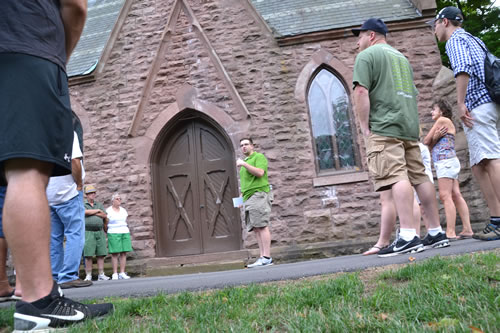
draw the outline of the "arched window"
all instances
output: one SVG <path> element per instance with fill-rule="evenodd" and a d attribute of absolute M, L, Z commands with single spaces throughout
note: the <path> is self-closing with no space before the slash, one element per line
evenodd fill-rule
<path fill-rule="evenodd" d="M 359 158 L 356 150 L 354 146 L 355 139 L 355 127 L 350 114 L 350 101 L 345 88 L 341 81 L 331 72 L 325 69 L 320 69 L 314 77 L 309 87 L 308 96 L 308 100 L 314 144 L 317 168 L 318 172 L 329 171 L 359 170 Z"/>

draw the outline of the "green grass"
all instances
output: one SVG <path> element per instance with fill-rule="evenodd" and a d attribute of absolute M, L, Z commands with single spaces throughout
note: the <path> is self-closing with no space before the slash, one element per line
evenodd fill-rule
<path fill-rule="evenodd" d="M 270 332 L 478 332 L 500 332 L 500 249 L 492 252 L 465 255 L 456 257 L 437 257 L 418 263 L 414 262 L 391 269 L 387 268 L 353 273 L 346 273 L 301 280 L 223 289 L 214 291 L 194 293 L 185 292 L 174 295 L 161 294 L 154 297 L 131 299 L 111 299 L 116 308 L 114 315 L 98 321 L 89 321 L 73 327 L 69 332 Z M 0 311 L 0 327 L 12 327 L 13 308 Z"/>

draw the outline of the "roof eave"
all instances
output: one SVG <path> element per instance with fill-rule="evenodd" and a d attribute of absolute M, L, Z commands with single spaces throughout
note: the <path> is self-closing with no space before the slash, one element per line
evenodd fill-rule
<path fill-rule="evenodd" d="M 352 33 L 351 29 L 359 26 L 354 26 L 350 27 L 346 27 L 337 29 L 333 29 L 289 36 L 285 36 L 275 37 L 279 46 L 288 46 L 316 42 L 326 40 L 335 40 L 354 36 Z M 433 17 L 434 13 L 433 11 L 430 15 L 426 15 L 416 19 L 406 20 L 387 23 L 387 26 L 390 33 L 393 32 L 414 29 L 431 28 L 426 22 L 429 20 L 429 17 Z"/>

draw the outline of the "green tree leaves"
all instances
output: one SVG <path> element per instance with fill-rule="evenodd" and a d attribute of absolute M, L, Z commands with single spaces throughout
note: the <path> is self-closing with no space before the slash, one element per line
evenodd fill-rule
<path fill-rule="evenodd" d="M 500 8 L 493 5 L 495 1 L 485 0 L 469 0 L 465 1 L 455 0 L 437 0 L 436 2 L 438 11 L 447 6 L 454 6 L 459 8 L 464 15 L 465 20 L 464 21 L 463 28 L 475 36 L 479 37 L 486 45 L 490 51 L 496 56 L 500 56 Z M 438 42 L 443 65 L 451 68 L 448 57 L 445 52 L 445 42 L 440 43 Z"/>

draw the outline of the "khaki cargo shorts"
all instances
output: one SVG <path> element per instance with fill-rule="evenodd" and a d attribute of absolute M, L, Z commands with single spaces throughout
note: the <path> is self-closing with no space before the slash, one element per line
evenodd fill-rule
<path fill-rule="evenodd" d="M 366 139 L 367 159 L 369 171 L 374 183 L 375 191 L 381 191 L 389 189 L 397 182 L 405 180 L 409 180 L 413 186 L 421 184 L 429 181 L 429 177 L 425 174 L 425 168 L 421 156 L 421 152 L 417 141 L 412 141 L 389 137 L 381 136 L 373 133 Z"/>
<path fill-rule="evenodd" d="M 260 228 L 270 226 L 271 202 L 271 194 L 264 192 L 256 192 L 244 203 L 245 215 L 245 221 L 247 228 L 248 232 L 251 232 L 255 228 Z"/>

